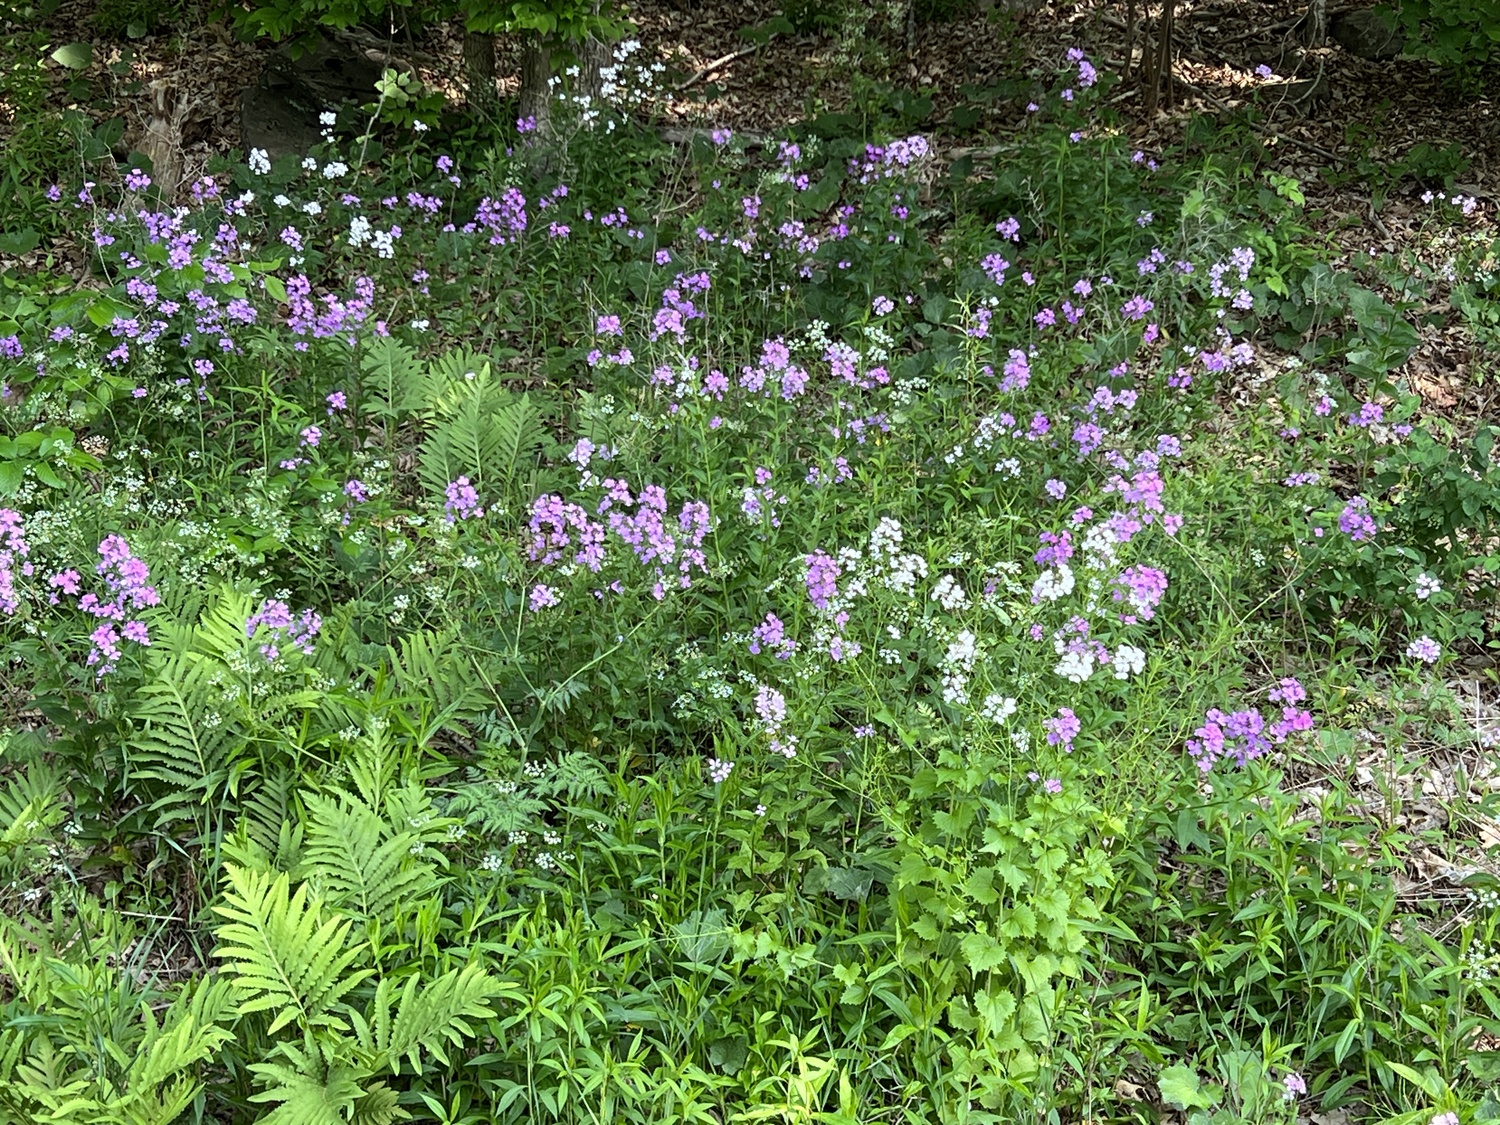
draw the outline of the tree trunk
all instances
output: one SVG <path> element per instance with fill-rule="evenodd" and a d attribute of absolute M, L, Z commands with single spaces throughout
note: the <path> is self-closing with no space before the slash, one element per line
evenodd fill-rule
<path fill-rule="evenodd" d="M 535 127 L 532 135 L 538 139 L 549 135 L 551 100 L 550 80 L 552 75 L 550 43 L 538 34 L 526 34 L 523 46 L 519 103 L 519 116 L 522 120 L 531 119 Z"/>
<path fill-rule="evenodd" d="M 1161 12 L 1156 22 L 1154 44 L 1148 41 L 1143 49 L 1143 73 L 1145 85 L 1144 109 L 1148 119 L 1153 119 L 1161 103 L 1171 104 L 1173 94 L 1172 71 L 1172 45 L 1175 11 L 1175 0 L 1163 0 Z"/>
<path fill-rule="evenodd" d="M 499 100 L 495 82 L 496 73 L 495 43 L 493 34 L 465 30 L 462 49 L 468 101 L 471 108 L 487 115 L 495 115 L 498 111 Z"/>
<path fill-rule="evenodd" d="M 584 95 L 591 99 L 590 105 L 596 105 L 602 98 L 602 69 L 612 62 L 610 44 L 590 34 L 578 48 L 578 59 L 579 73 L 574 90 L 575 95 Z"/>

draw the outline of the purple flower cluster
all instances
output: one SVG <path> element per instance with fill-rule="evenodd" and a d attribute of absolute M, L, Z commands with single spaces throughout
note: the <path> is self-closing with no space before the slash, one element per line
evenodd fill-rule
<path fill-rule="evenodd" d="M 1360 542 L 1374 538 L 1379 528 L 1370 513 L 1368 501 L 1361 496 L 1354 496 L 1348 501 L 1338 517 L 1339 528 L 1354 542 Z"/>
<path fill-rule="evenodd" d="M 751 640 L 748 647 L 752 655 L 759 655 L 764 649 L 773 651 L 778 660 L 787 660 L 796 650 L 797 646 L 795 640 L 788 636 L 783 622 L 776 615 L 768 613 L 763 622 L 752 630 Z"/>
<path fill-rule="evenodd" d="M 478 494 L 467 476 L 461 476 L 446 485 L 444 511 L 449 525 L 461 520 L 478 519 L 483 518 L 484 510 L 480 505 Z"/>
<path fill-rule="evenodd" d="M 1282 704 L 1280 718 L 1269 723 L 1258 709 L 1245 709 L 1229 713 L 1214 708 L 1207 712 L 1204 723 L 1186 744 L 1201 772 L 1207 773 L 1221 760 L 1229 759 L 1241 767 L 1275 747 L 1284 744 L 1292 734 L 1311 731 L 1315 725 L 1311 712 L 1299 706 L 1307 697 L 1304 687 L 1295 678 L 1283 678 L 1269 694 L 1270 701 Z"/>
<path fill-rule="evenodd" d="M 77 570 L 68 569 L 48 577 L 48 583 L 55 592 L 48 598 L 51 605 L 59 604 L 61 595 L 78 596 L 78 609 L 103 621 L 90 635 L 91 649 L 85 664 L 98 667 L 98 676 L 114 671 L 122 654 L 120 644 L 123 639 L 142 646 L 150 646 L 149 633 L 144 622 L 132 616 L 135 612 L 161 603 L 158 593 L 149 583 L 149 570 L 144 561 L 134 556 L 128 544 L 120 535 L 110 535 L 97 547 L 101 558 L 95 569 L 102 580 L 105 593 L 104 598 L 92 592 L 80 595 L 83 578 Z"/>
<path fill-rule="evenodd" d="M 23 520 L 19 513 L 11 509 L 0 509 L 0 611 L 9 616 L 18 613 L 20 606 L 20 596 L 17 586 L 17 577 L 30 577 L 33 573 L 33 565 L 26 560 L 29 553 L 29 546 L 25 538 Z"/>
<path fill-rule="evenodd" d="M 1071 708 L 1058 708 L 1056 716 L 1045 721 L 1046 741 L 1050 746 L 1061 746 L 1065 753 L 1072 753 L 1074 746 L 1074 739 L 1078 737 L 1082 729 L 1081 722 Z"/>
<path fill-rule="evenodd" d="M 608 478 L 599 483 L 606 493 L 595 511 L 608 519 L 602 522 L 592 517 L 583 507 L 550 493 L 534 500 L 529 525 L 532 537 L 527 556 L 545 568 L 562 564 L 582 566 L 597 574 L 608 562 L 607 539 L 610 535 L 630 549 L 637 561 L 653 570 L 652 596 L 659 601 L 665 597 L 668 568 L 676 568 L 678 588 L 690 588 L 692 571 L 706 572 L 707 562 L 703 544 L 713 524 L 706 502 L 689 501 L 680 508 L 675 519 L 669 518 L 666 494 L 661 486 L 648 485 L 634 498 L 626 481 Z"/>
<path fill-rule="evenodd" d="M 841 574 L 841 568 L 835 559 L 820 549 L 805 558 L 806 570 L 805 585 L 808 596 L 815 607 L 821 610 L 826 610 L 837 595 L 837 581 Z"/>
<path fill-rule="evenodd" d="M 1121 615 L 1122 623 L 1133 624 L 1138 620 L 1151 620 L 1162 600 L 1168 587 L 1168 580 L 1164 571 L 1154 567 L 1142 565 L 1133 565 L 1122 571 L 1117 578 L 1113 598 L 1116 602 L 1127 601 L 1133 612 Z"/>
<path fill-rule="evenodd" d="M 518 239 L 527 229 L 528 221 L 526 209 L 527 199 L 516 187 L 511 187 L 502 192 L 498 200 L 486 196 L 479 202 L 474 223 L 464 225 L 464 233 L 488 233 L 490 246 L 501 246 Z"/>
<path fill-rule="evenodd" d="M 918 134 L 907 138 L 895 140 L 885 146 L 867 145 L 862 156 L 849 160 L 848 172 L 862 184 L 868 184 L 880 180 L 904 176 L 906 172 L 929 155 L 930 147 L 926 139 Z"/>
<path fill-rule="evenodd" d="M 313 655 L 315 639 L 321 628 L 321 617 L 311 609 L 304 609 L 300 615 L 294 615 L 286 603 L 275 599 L 267 599 L 245 622 L 245 636 L 253 640 L 260 629 L 266 628 L 271 638 L 261 645 L 259 651 L 267 662 L 275 662 L 280 656 L 280 645 L 289 645 L 309 656 Z"/>

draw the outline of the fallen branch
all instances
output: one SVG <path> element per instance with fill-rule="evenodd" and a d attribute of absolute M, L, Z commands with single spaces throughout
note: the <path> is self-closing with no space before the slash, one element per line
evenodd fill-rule
<path fill-rule="evenodd" d="M 709 128 L 669 126 L 658 130 L 658 135 L 664 142 L 676 145 L 691 144 L 697 140 L 712 141 L 714 130 Z M 763 147 L 773 139 L 769 134 L 745 130 L 734 130 L 733 135 L 738 138 L 748 147 Z"/>
<path fill-rule="evenodd" d="M 761 44 L 757 43 L 725 55 L 709 63 L 695 72 L 672 89 L 672 93 L 680 93 L 704 78 L 734 61 L 752 54 L 759 49 Z"/>

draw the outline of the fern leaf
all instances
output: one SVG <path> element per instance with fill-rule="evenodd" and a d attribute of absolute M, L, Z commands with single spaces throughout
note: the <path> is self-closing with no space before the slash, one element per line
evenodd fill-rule
<path fill-rule="evenodd" d="M 225 865 L 229 884 L 224 903 L 213 909 L 228 921 L 215 928 L 219 946 L 216 952 L 243 998 L 239 1012 L 274 1011 L 271 1033 L 294 1021 L 305 1030 L 320 1026 L 341 1030 L 347 1026 L 334 1009 L 344 996 L 370 974 L 370 970 L 353 968 L 366 955 L 365 943 L 349 946 L 350 920 L 325 919 L 319 902 L 309 902 L 305 884 L 292 894 L 289 877 Z"/>
<path fill-rule="evenodd" d="M 362 384 L 365 395 L 365 408 L 376 414 L 390 419 L 409 409 L 408 403 L 414 396 L 414 389 L 419 386 L 426 370 L 413 351 L 401 342 L 389 337 L 378 337 L 368 342 L 361 360 Z"/>
<path fill-rule="evenodd" d="M 369 806 L 346 794 L 335 797 L 308 795 L 303 798 L 309 813 L 309 827 L 299 874 L 315 883 L 330 904 L 365 921 L 389 918 L 401 900 L 430 893 L 437 886 L 435 870 L 430 862 L 412 856 L 417 837 L 409 832 L 390 832 L 387 822 Z"/>
<path fill-rule="evenodd" d="M 363 1092 L 355 1075 L 346 1068 L 332 1067 L 326 1077 L 315 1077 L 283 1063 L 252 1064 L 251 1069 L 268 1088 L 252 1096 L 252 1102 L 281 1102 L 277 1108 L 259 1119 L 259 1125 L 346 1125 L 348 1112 L 357 1104 Z"/>
<path fill-rule="evenodd" d="M 151 807 L 158 815 L 158 825 L 195 817 L 195 807 L 212 806 L 228 787 L 236 751 L 244 745 L 232 723 L 225 722 L 212 705 L 214 664 L 198 655 L 180 650 L 157 669 L 155 677 L 139 689 L 131 714 L 138 732 L 134 740 L 134 779 L 158 782 L 163 791 Z"/>
<path fill-rule="evenodd" d="M 515 988 L 497 981 L 476 966 L 469 965 L 433 980 L 415 976 L 408 977 L 403 988 L 390 978 L 382 980 L 377 988 L 368 1020 L 357 1012 L 352 1014 L 355 1037 L 372 1071 L 387 1069 L 398 1075 L 404 1058 L 414 1073 L 421 1073 L 423 1051 L 449 1066 L 446 1050 L 478 1035 L 473 1022 L 496 1014 L 489 1001 Z"/>
<path fill-rule="evenodd" d="M 493 416 L 493 463 L 489 485 L 498 495 L 509 496 L 513 490 L 523 461 L 533 456 L 542 443 L 544 433 L 539 412 L 528 395 L 522 394 L 518 399 L 496 411 Z"/>

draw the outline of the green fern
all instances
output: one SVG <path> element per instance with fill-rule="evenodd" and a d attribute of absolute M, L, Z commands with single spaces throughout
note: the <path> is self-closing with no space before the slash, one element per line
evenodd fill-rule
<path fill-rule="evenodd" d="M 259 872 L 226 863 L 229 887 L 215 911 L 228 921 L 216 928 L 217 956 L 242 996 L 239 1013 L 274 1011 L 271 1033 L 294 1022 L 305 1031 L 316 1028 L 344 1030 L 348 1025 L 339 1013 L 340 1000 L 370 974 L 370 969 L 354 967 L 367 955 L 366 945 L 348 943 L 353 921 L 326 918 L 319 902 L 310 900 L 305 884 L 292 893 L 288 875 Z"/>
<path fill-rule="evenodd" d="M 347 1062 L 338 1061 L 334 1046 L 314 1041 L 301 1047 L 291 1043 L 278 1044 L 277 1050 L 287 1061 L 269 1061 L 251 1064 L 250 1069 L 265 1088 L 250 1099 L 259 1103 L 280 1103 L 278 1108 L 259 1119 L 260 1125 L 346 1125 L 365 1092 L 361 1084 L 366 1072 Z"/>
<path fill-rule="evenodd" d="M 399 692 L 406 697 L 425 700 L 440 714 L 461 720 L 477 716 L 485 701 L 485 692 L 471 658 L 460 645 L 457 630 L 415 632 L 401 639 L 399 645 L 388 648 L 389 664 Z"/>
<path fill-rule="evenodd" d="M 522 469 L 533 459 L 545 436 L 536 402 L 527 394 L 516 395 L 501 385 L 488 363 L 473 353 L 459 349 L 433 362 L 422 380 L 414 386 L 408 405 L 427 425 L 417 472 L 428 493 L 441 498 L 448 483 L 460 476 L 467 476 L 491 502 L 509 502 Z"/>
<path fill-rule="evenodd" d="M 413 350 L 391 337 L 376 337 L 366 343 L 360 364 L 365 395 L 363 406 L 368 412 L 387 418 L 394 418 L 407 408 L 407 403 L 426 374 L 426 369 Z"/>
<path fill-rule="evenodd" d="M 308 830 L 298 874 L 316 888 L 330 906 L 365 922 L 386 919 L 402 901 L 432 893 L 440 885 L 433 864 L 412 854 L 420 839 L 414 832 L 395 830 L 380 813 L 350 794 L 324 796 L 308 794 L 303 797 L 309 816 Z"/>
<path fill-rule="evenodd" d="M 62 800 L 64 793 L 61 777 L 50 767 L 41 763 L 34 763 L 6 779 L 0 787 L 0 871 L 21 869 L 46 857 L 46 846 L 56 828 L 67 816 Z"/>
<path fill-rule="evenodd" d="M 160 827 L 184 820 L 194 820 L 205 835 L 213 828 L 212 821 L 222 814 L 222 800 L 229 790 L 245 741 L 233 719 L 227 721 L 219 709 L 215 677 L 223 667 L 195 652 L 179 649 L 154 669 L 154 674 L 136 694 L 131 715 L 137 732 L 133 741 L 134 782 L 156 782 L 162 790 L 151 806 Z"/>
<path fill-rule="evenodd" d="M 474 1038 L 478 1031 L 470 1022 L 495 1015 L 490 1000 L 516 990 L 514 985 L 499 983 L 476 966 L 469 965 L 430 980 L 414 974 L 401 985 L 391 978 L 383 979 L 377 987 L 368 1020 L 357 1012 L 353 1014 L 354 1033 L 369 1068 L 378 1072 L 387 1069 L 398 1075 L 404 1058 L 414 1073 L 421 1073 L 423 1051 L 449 1066 L 447 1047 L 461 1047 L 465 1040 Z"/>

